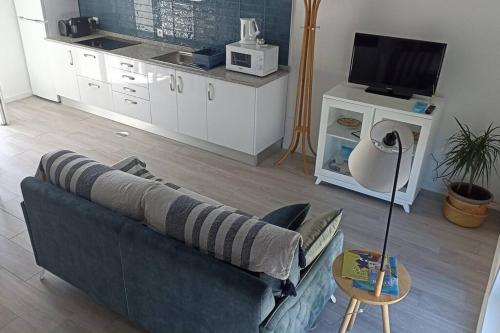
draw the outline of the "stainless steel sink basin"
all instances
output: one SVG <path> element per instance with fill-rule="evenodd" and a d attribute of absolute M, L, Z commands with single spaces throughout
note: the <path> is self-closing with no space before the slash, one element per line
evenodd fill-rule
<path fill-rule="evenodd" d="M 205 70 L 193 62 L 193 55 L 191 52 L 179 51 L 168 53 L 160 56 L 154 57 L 151 59 L 158 62 L 174 64 L 175 65 L 184 66 L 201 70 Z"/>

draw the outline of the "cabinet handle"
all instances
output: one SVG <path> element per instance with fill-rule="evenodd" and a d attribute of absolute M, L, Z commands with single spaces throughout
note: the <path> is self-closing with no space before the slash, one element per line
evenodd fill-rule
<path fill-rule="evenodd" d="M 128 75 L 122 75 L 122 78 L 126 78 L 132 81 L 136 80 L 135 79 L 135 77 Z"/>
<path fill-rule="evenodd" d="M 88 86 L 92 88 L 95 88 L 100 89 L 100 86 L 96 84 L 90 83 L 88 83 Z"/>
<path fill-rule="evenodd" d="M 135 105 L 139 103 L 138 102 L 128 99 L 124 99 L 125 102 L 129 104 Z"/>
<path fill-rule="evenodd" d="M 177 78 L 177 89 L 178 93 L 182 93 L 183 91 L 183 83 L 182 78 L 183 77 L 179 76 Z"/>
<path fill-rule="evenodd" d="M 96 57 L 97 56 L 90 54 L 86 54 L 85 52 L 84 57 L 90 57 L 95 59 Z"/>
<path fill-rule="evenodd" d="M 125 63 L 123 62 L 119 64 L 122 66 L 125 66 L 129 68 L 133 68 L 135 66 L 129 63 Z"/>
<path fill-rule="evenodd" d="M 207 92 L 208 96 L 208 100 L 211 101 L 213 101 L 215 98 L 215 94 L 214 87 L 212 83 L 209 83 L 208 86 Z"/>
<path fill-rule="evenodd" d="M 128 92 L 135 93 L 136 91 L 136 90 L 131 88 L 125 87 L 123 87 L 123 90 Z"/>
<path fill-rule="evenodd" d="M 175 90 L 175 77 L 172 73 L 170 76 L 170 89 L 173 93 Z"/>
<path fill-rule="evenodd" d="M 74 61 L 73 57 L 72 52 L 71 50 L 68 50 L 69 55 L 70 59 L 70 66 L 73 66 L 74 65 Z"/>

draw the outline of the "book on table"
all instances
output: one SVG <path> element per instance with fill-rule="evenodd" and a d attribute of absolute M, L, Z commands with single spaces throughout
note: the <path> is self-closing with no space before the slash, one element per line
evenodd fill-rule
<path fill-rule="evenodd" d="M 381 255 L 377 253 L 373 253 L 368 251 L 353 250 L 349 250 L 344 252 L 343 256 L 342 275 L 343 278 L 348 278 L 353 280 L 353 287 L 364 290 L 370 291 L 374 291 L 380 264 Z M 396 296 L 399 295 L 399 289 L 397 267 L 397 257 L 386 257 L 385 264 L 385 272 L 386 272 L 383 283 L 382 293 Z"/>

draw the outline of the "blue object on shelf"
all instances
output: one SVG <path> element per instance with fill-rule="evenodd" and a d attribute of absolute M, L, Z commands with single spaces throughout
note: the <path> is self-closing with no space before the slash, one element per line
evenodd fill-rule
<path fill-rule="evenodd" d="M 193 52 L 193 62 L 198 65 L 206 69 L 210 69 L 220 65 L 224 64 L 226 56 L 225 54 L 225 50 L 221 49 L 214 48 L 206 48 Z"/>
<path fill-rule="evenodd" d="M 424 113 L 426 111 L 428 104 L 427 102 L 423 101 L 416 101 L 413 107 L 412 112 L 420 113 Z"/>
<path fill-rule="evenodd" d="M 347 160 L 354 149 L 353 147 L 345 146 L 347 145 L 342 145 L 341 148 L 341 154 L 343 159 L 346 160 Z"/>

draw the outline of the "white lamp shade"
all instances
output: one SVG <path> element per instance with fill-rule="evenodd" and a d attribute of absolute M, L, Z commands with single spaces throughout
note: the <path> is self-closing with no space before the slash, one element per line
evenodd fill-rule
<path fill-rule="evenodd" d="M 397 191 L 405 186 L 408 181 L 410 174 L 412 159 L 412 149 L 414 137 L 412 131 L 405 125 L 394 121 L 384 120 L 374 125 L 371 131 L 370 136 L 362 139 L 355 148 L 349 157 L 348 164 L 352 177 L 362 186 L 373 191 L 384 193 L 388 193 L 392 192 L 397 164 L 398 154 L 398 142 L 393 146 L 387 146 L 382 142 L 387 133 L 397 131 L 401 140 L 403 151 L 397 185 Z"/>

